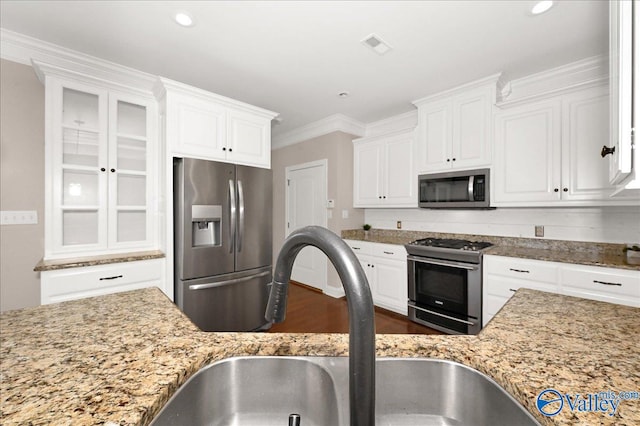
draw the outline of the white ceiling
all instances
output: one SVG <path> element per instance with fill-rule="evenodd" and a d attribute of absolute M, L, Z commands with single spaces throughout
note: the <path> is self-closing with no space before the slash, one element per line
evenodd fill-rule
<path fill-rule="evenodd" d="M 534 1 L 517 0 L 503 1 L 263 1 L 259 2 L 239 1 L 23 1 L 1 0 L 0 5 L 0 25 L 4 28 L 150 73 L 163 76 L 278 112 L 283 121 L 272 129 L 276 136 L 337 113 L 367 123 L 412 110 L 411 101 L 436 92 L 501 71 L 512 79 L 587 57 L 607 53 L 608 1 L 559 0 L 549 12 L 535 17 L 527 13 Z M 371 33 L 377 34 L 394 48 L 382 57 L 359 42 Z M 183 29 L 173 21 L 174 12 L 186 10 L 195 18 L 196 26 Z M 337 96 L 341 91 L 351 92 L 346 100 Z"/>

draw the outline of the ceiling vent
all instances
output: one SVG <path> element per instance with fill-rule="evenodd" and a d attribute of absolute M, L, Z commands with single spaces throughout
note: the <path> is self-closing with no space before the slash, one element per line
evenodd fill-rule
<path fill-rule="evenodd" d="M 374 34 L 370 34 L 369 36 L 365 37 L 362 41 L 363 44 L 371 49 L 380 55 L 383 55 L 388 52 L 393 48 L 378 36 Z"/>

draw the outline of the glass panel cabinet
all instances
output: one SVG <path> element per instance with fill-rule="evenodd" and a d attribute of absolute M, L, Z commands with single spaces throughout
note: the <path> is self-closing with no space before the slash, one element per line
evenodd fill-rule
<path fill-rule="evenodd" d="M 48 123 L 47 142 L 47 178 L 51 184 L 47 197 L 46 232 L 47 236 L 45 258 L 67 257 L 74 253 L 86 255 L 125 251 L 134 251 L 154 248 L 154 228 L 152 206 L 158 190 L 155 175 L 155 120 L 156 108 L 154 99 L 72 81 L 47 77 L 47 119 Z"/>

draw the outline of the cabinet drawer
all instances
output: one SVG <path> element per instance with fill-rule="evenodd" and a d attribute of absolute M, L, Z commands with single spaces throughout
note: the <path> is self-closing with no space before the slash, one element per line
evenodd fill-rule
<path fill-rule="evenodd" d="M 372 254 L 373 248 L 374 243 L 366 242 L 355 240 L 343 240 L 346 242 L 356 255 L 367 255 Z"/>
<path fill-rule="evenodd" d="M 403 261 L 406 261 L 407 253 L 404 246 L 391 244 L 386 244 L 374 243 L 370 248 L 370 254 L 376 256 Z"/>
<path fill-rule="evenodd" d="M 483 265 L 488 274 L 533 281 L 541 283 L 557 283 L 558 269 L 557 265 L 552 263 L 528 260 L 516 258 L 496 256 L 485 256 Z"/>
<path fill-rule="evenodd" d="M 485 283 L 487 294 L 506 298 L 510 298 L 519 288 L 526 288 L 557 293 L 558 289 L 557 285 L 555 284 L 510 278 L 502 276 L 491 275 L 487 275 L 487 279 Z"/>
<path fill-rule="evenodd" d="M 154 286 L 163 289 L 164 258 L 141 261 L 104 265 L 41 272 L 41 303 L 46 304 L 78 299 Z"/>
<path fill-rule="evenodd" d="M 561 285 L 564 290 L 581 291 L 585 293 L 608 295 L 625 299 L 632 298 L 640 300 L 640 272 L 636 271 L 627 271 L 604 268 L 592 267 L 563 267 L 561 270 Z"/>

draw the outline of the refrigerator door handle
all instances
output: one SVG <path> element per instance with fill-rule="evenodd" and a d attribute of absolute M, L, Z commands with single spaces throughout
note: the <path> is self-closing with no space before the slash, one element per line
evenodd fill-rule
<path fill-rule="evenodd" d="M 236 202 L 234 182 L 231 178 L 229 181 L 230 211 L 230 224 L 229 228 L 230 248 L 229 252 L 233 254 L 234 248 L 235 235 L 236 225 Z"/>
<path fill-rule="evenodd" d="M 238 243 L 237 241 L 238 248 L 238 252 L 242 251 L 243 240 L 244 230 L 245 214 L 244 201 L 243 188 L 242 181 L 238 179 L 237 183 L 238 187 L 238 209 L 239 213 L 238 218 L 239 216 L 238 231 Z"/>
<path fill-rule="evenodd" d="M 241 278 L 222 281 L 218 282 L 202 284 L 195 284 L 189 286 L 189 290 L 201 290 L 222 287 L 229 285 L 235 284 L 252 280 L 261 277 L 269 275 L 270 273 L 269 271 L 266 271 L 253 275 Z"/>

